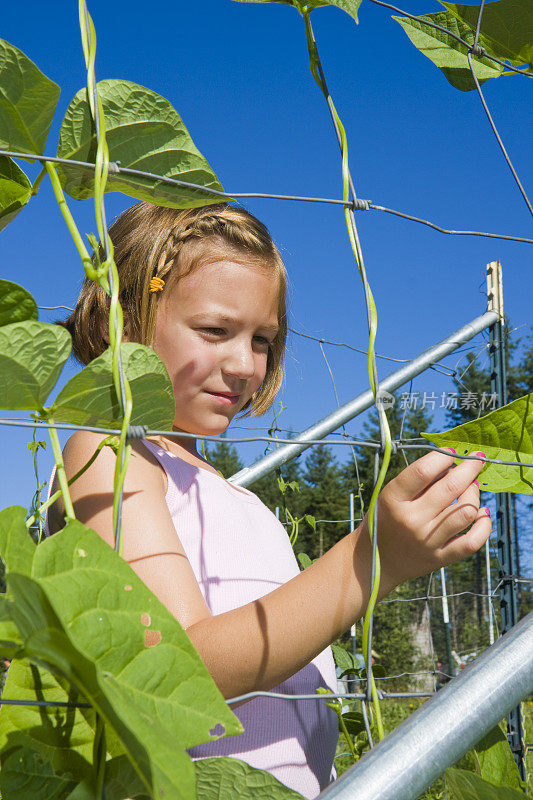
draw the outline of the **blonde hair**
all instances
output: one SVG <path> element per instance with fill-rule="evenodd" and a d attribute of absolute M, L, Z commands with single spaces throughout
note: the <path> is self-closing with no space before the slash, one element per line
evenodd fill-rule
<path fill-rule="evenodd" d="M 151 346 L 154 338 L 157 308 L 160 297 L 181 278 L 193 271 L 201 263 L 230 257 L 254 267 L 271 271 L 279 286 L 278 318 L 279 330 L 269 350 L 265 380 L 244 409 L 247 414 L 261 415 L 270 407 L 282 383 L 284 354 L 287 329 L 286 299 L 287 293 L 287 275 L 281 256 L 266 227 L 245 209 L 224 203 L 183 210 L 170 209 L 142 202 L 130 207 L 108 228 L 119 276 L 119 298 L 124 314 L 124 323 L 128 340 Z M 108 345 L 109 297 L 98 284 L 85 278 L 74 310 L 67 320 L 57 322 L 69 331 L 73 340 L 73 355 L 85 365 L 104 352 Z M 150 283 L 154 277 L 165 281 L 162 291 L 150 292 Z"/>

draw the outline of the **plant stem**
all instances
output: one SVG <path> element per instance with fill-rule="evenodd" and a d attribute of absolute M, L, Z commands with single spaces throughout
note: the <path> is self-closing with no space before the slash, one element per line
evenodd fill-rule
<path fill-rule="evenodd" d="M 32 185 L 31 194 L 32 196 L 37 194 L 40 184 L 47 171 L 46 169 L 46 165 L 44 165 Z"/>
<path fill-rule="evenodd" d="M 56 464 L 58 480 L 60 485 L 60 489 L 65 506 L 66 517 L 68 521 L 76 519 L 69 491 L 69 485 L 67 479 L 60 445 L 56 429 L 50 426 L 49 433 L 52 447 Z M 47 422 L 53 425 L 53 418 L 47 413 L 45 417 Z"/>
<path fill-rule="evenodd" d="M 310 11 L 309 6 L 304 6 L 302 12 L 304 20 L 309 56 L 310 71 L 326 100 L 341 150 L 342 164 L 343 199 L 348 203 L 351 190 L 354 201 L 356 196 L 349 169 L 347 140 L 345 130 L 330 95 L 321 63 L 309 15 Z M 371 289 L 367 279 L 358 235 L 352 208 L 347 204 L 344 207 L 345 222 L 351 246 L 364 287 L 369 329 L 369 339 L 367 367 L 370 385 L 376 401 L 378 398 L 378 379 L 375 355 L 375 341 L 377 330 L 377 312 Z M 369 505 L 368 516 L 369 539 L 373 542 L 375 537 L 374 524 L 376 504 L 388 469 L 392 447 L 390 431 L 387 418 L 383 408 L 376 404 L 379 416 L 383 453 L 383 458 Z M 376 550 L 375 571 L 371 592 L 363 626 L 363 653 L 366 663 L 372 616 L 376 604 L 380 581 L 380 568 L 379 551 Z M 371 672 L 371 664 L 367 664 L 367 672 L 370 676 L 372 698 L 374 705 L 379 739 L 384 738 L 384 734 L 378 694 Z"/>

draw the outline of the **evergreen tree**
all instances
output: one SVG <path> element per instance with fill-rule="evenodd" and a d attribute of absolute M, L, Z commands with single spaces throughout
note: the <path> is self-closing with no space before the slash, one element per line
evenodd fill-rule
<path fill-rule="evenodd" d="M 207 443 L 204 451 L 206 460 L 219 472 L 226 478 L 228 478 L 243 468 L 243 464 L 238 455 L 236 447 L 222 440 L 216 442 L 214 446 L 209 447 Z"/>
<path fill-rule="evenodd" d="M 304 513 L 312 515 L 317 520 L 315 532 L 308 524 L 301 538 L 301 545 L 305 545 L 308 549 L 304 550 L 312 559 L 320 556 L 349 531 L 349 523 L 322 522 L 318 520 L 345 520 L 349 518 L 349 500 L 343 482 L 341 470 L 329 447 L 320 446 L 312 449 L 306 460 L 303 476 L 302 496 L 304 503 Z"/>

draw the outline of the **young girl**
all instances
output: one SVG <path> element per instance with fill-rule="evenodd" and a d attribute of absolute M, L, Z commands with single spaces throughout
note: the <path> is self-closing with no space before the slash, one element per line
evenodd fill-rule
<path fill-rule="evenodd" d="M 312 694 L 321 686 L 336 691 L 335 669 L 329 645 L 364 614 L 370 593 L 371 549 L 366 519 L 304 572 L 300 572 L 283 526 L 255 495 L 224 480 L 197 452 L 195 439 L 166 436 L 135 442 L 123 492 L 124 558 L 181 623 L 226 699 L 259 689 L 288 694 Z M 125 338 L 152 346 L 165 363 L 173 386 L 176 406 L 174 430 L 201 435 L 221 435 L 239 412 L 262 414 L 270 407 L 280 386 L 286 330 L 286 275 L 282 260 L 265 227 L 247 211 L 224 203 L 180 212 L 140 203 L 127 210 L 110 228 L 120 280 L 120 298 L 125 318 Z M 416 461 L 385 487 L 379 500 L 380 598 L 407 579 L 426 573 L 476 552 L 492 529 L 487 509 L 480 509 L 476 478 L 484 462 L 468 460 L 455 467 L 453 457 L 433 452 Z M 335 775 L 333 761 L 338 734 L 336 715 L 321 702 L 257 698 L 235 708 L 245 733 L 193 748 L 192 758 L 226 754 L 268 771 L 307 798 L 315 798 Z M 115 455 L 105 447 L 92 465 L 70 488 L 76 516 L 113 547 L 112 504 Z M 107 348 L 108 298 L 96 284 L 85 280 L 75 311 L 64 324 L 73 336 L 74 354 L 86 364 Z M 79 430 L 68 440 L 63 453 L 68 478 L 89 460 L 102 436 Z M 64 509 L 59 500 L 49 513 L 50 534 L 64 526 Z"/>

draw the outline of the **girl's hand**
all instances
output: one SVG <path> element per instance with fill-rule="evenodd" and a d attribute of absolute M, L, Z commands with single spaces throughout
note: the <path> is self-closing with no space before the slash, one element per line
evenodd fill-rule
<path fill-rule="evenodd" d="M 403 581 L 425 574 L 471 555 L 485 543 L 491 531 L 490 510 L 480 507 L 479 487 L 475 480 L 484 465 L 483 461 L 463 460 L 458 466 L 454 466 L 454 458 L 432 451 L 409 466 L 382 490 L 378 503 L 378 544 L 381 562 L 381 574 L 380 595 L 387 593 Z M 470 525 L 468 532 L 461 533 Z"/>

